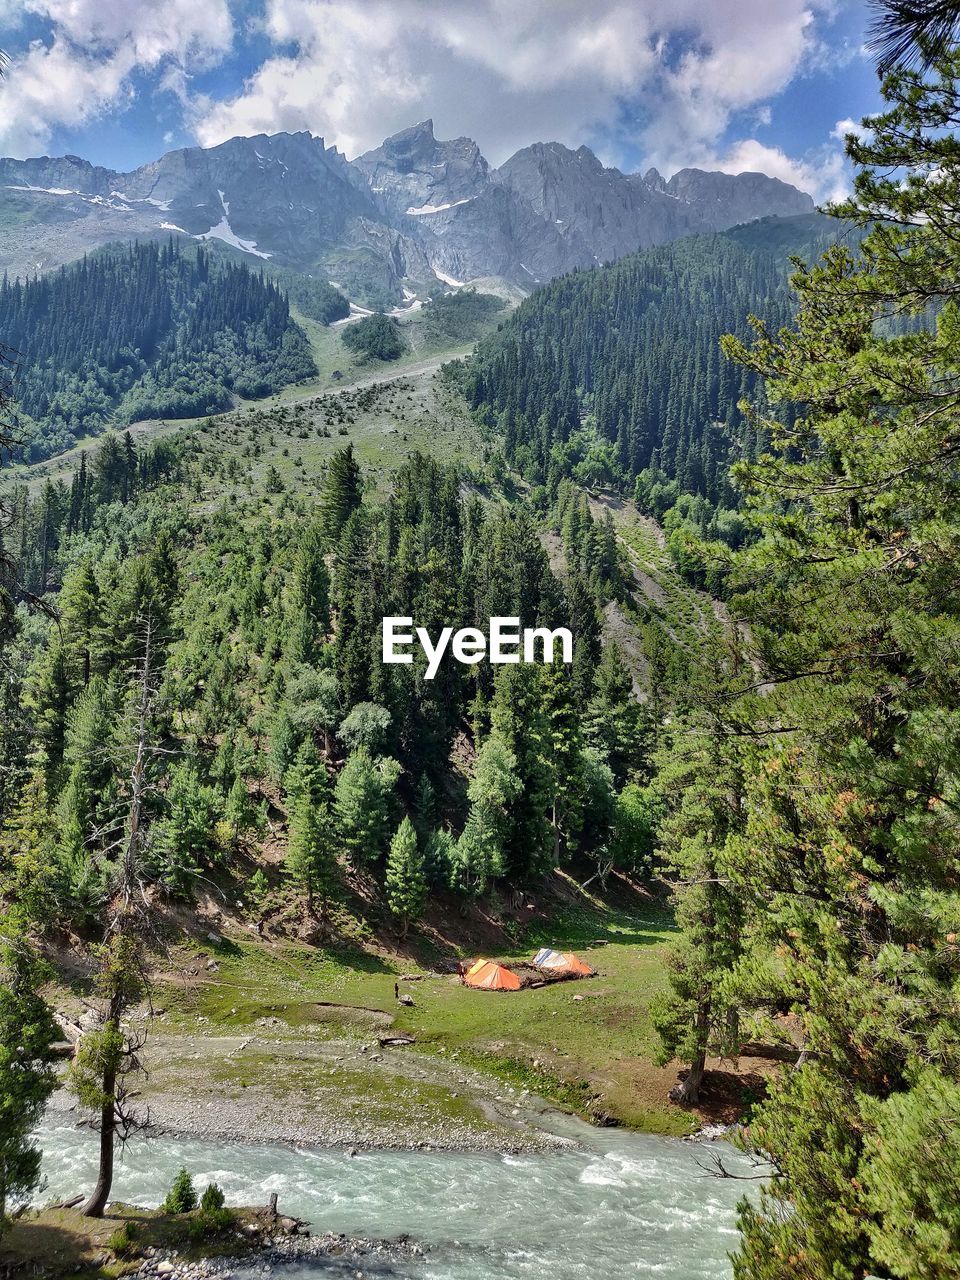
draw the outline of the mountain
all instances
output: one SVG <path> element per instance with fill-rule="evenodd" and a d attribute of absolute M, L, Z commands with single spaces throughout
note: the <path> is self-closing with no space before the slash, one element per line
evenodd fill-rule
<path fill-rule="evenodd" d="M 557 143 L 536 143 L 518 152 L 499 169 L 495 178 L 511 189 L 545 220 L 558 228 L 572 255 L 588 262 L 616 260 L 626 254 L 699 232 L 724 230 L 734 225 L 773 215 L 788 217 L 814 211 L 813 199 L 793 187 L 762 174 L 747 173 L 736 175 L 684 169 L 667 183 L 654 168 L 645 175 L 626 175 L 614 168 L 606 168 L 586 146 L 573 151 Z"/>
<path fill-rule="evenodd" d="M 399 235 L 382 224 L 379 211 L 340 153 L 309 133 L 234 138 L 216 147 L 179 149 L 127 174 L 99 168 L 73 156 L 22 161 L 0 160 L 0 224 L 6 229 L 0 264 L 13 273 L 51 269 L 111 240 L 170 233 L 223 241 L 255 258 L 312 272 L 325 269 L 337 250 L 362 264 L 367 258 L 390 296 L 397 292 L 399 275 L 408 271 L 397 256 Z M 354 281 L 348 268 L 345 284 L 360 293 L 365 280 Z M 418 261 L 411 245 L 415 265 L 428 274 L 428 264 Z"/>
<path fill-rule="evenodd" d="M 666 182 L 654 169 L 642 176 L 604 167 L 588 148 L 570 149 L 557 143 L 536 143 L 517 152 L 500 169 L 491 168 L 472 139 L 437 140 L 430 119 L 397 134 L 352 161 L 308 132 L 233 138 L 217 147 L 178 149 L 127 174 L 99 167 L 75 156 L 0 161 L 0 267 L 17 276 L 49 270 L 109 241 L 172 234 L 223 241 L 253 258 L 334 280 L 351 296 L 376 305 L 393 304 L 412 291 L 424 293 L 438 281 L 453 284 L 480 277 L 499 277 L 526 290 L 558 275 L 701 231 L 717 231 L 767 215 L 791 216 L 813 210 L 811 197 L 764 174 L 733 175 L 685 169 Z"/>
<path fill-rule="evenodd" d="M 369 191 L 386 214 L 395 218 L 406 215 L 413 217 L 422 216 L 463 203 L 480 195 L 490 183 L 490 169 L 474 141 L 464 137 L 442 142 L 435 139 L 432 120 L 426 120 L 387 139 L 381 146 L 362 155 L 352 162 L 352 169 L 362 177 Z"/>

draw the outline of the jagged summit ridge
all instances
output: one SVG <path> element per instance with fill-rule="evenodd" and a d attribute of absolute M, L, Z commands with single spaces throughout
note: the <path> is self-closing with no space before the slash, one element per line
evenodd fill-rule
<path fill-rule="evenodd" d="M 107 241 L 169 233 L 223 241 L 242 251 L 295 269 L 330 276 L 358 294 L 400 298 L 404 286 L 499 276 L 525 289 L 575 267 L 583 267 L 699 231 L 715 231 L 771 214 L 790 216 L 813 210 L 811 197 L 764 174 L 724 174 L 685 168 L 666 181 L 654 168 L 641 176 L 606 167 L 586 145 L 574 150 L 558 142 L 534 142 L 493 170 L 472 138 L 438 139 L 430 118 L 388 137 L 382 144 L 350 161 L 311 132 L 235 137 L 211 148 L 183 147 L 124 174 L 72 156 L 0 161 L 0 208 L 11 231 L 0 248 L 0 266 L 14 273 L 49 269 Z"/>

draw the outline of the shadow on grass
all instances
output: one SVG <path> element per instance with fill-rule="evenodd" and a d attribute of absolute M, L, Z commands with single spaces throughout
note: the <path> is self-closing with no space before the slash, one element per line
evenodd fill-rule
<path fill-rule="evenodd" d="M 334 941 L 323 948 L 335 963 L 347 969 L 370 975 L 388 975 L 394 973 L 395 969 L 378 955 L 365 952 L 353 947 L 338 947 Z"/>
<path fill-rule="evenodd" d="M 651 921 L 649 929 L 637 928 L 637 921 L 609 922 L 595 919 L 580 921 L 559 917 L 552 922 L 534 922 L 524 933 L 523 944 L 534 949 L 546 946 L 578 946 L 585 949 L 593 946 L 612 944 L 628 946 L 649 946 L 661 944 L 665 941 L 664 934 L 672 929 L 669 916 L 657 921 Z"/>
<path fill-rule="evenodd" d="M 213 954 L 222 958 L 230 957 L 239 959 L 243 954 L 242 948 L 235 942 L 218 934 L 215 942 L 212 935 L 208 935 L 201 940 L 204 950 L 210 950 Z"/>
<path fill-rule="evenodd" d="M 536 918 L 527 924 L 521 935 L 525 944 L 530 946 L 559 945 L 587 947 L 605 944 L 647 946 L 659 944 L 676 929 L 672 912 L 662 899 L 652 896 L 646 886 L 619 875 L 602 899 L 594 897 L 575 880 L 567 878 L 568 901 L 550 919 Z"/>
<path fill-rule="evenodd" d="M 0 1246 L 0 1277 L 56 1276 L 76 1273 L 91 1265 L 96 1251 L 82 1242 L 74 1232 L 49 1223 L 26 1221 L 17 1221 Z"/>

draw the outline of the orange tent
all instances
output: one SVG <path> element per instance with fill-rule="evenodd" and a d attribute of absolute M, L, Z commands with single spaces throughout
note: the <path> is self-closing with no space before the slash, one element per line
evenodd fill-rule
<path fill-rule="evenodd" d="M 583 977 L 596 975 L 596 970 L 573 953 L 561 953 L 548 948 L 544 948 L 534 956 L 533 964 L 538 967 L 556 973 L 562 973 L 571 974 Z"/>
<path fill-rule="evenodd" d="M 520 980 L 516 974 L 496 962 L 486 959 L 478 959 L 466 972 L 463 979 L 466 985 L 480 989 L 516 991 L 520 989 Z"/>

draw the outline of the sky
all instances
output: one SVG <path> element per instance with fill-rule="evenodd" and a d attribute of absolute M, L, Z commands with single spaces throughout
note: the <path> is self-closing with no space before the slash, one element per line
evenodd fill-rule
<path fill-rule="evenodd" d="M 869 17 L 865 0 L 0 0 L 0 46 L 10 58 L 0 89 L 0 156 L 73 155 L 125 171 L 177 147 L 214 145 L 237 134 L 308 130 L 351 157 L 430 116 L 438 138 L 472 136 L 493 166 L 533 140 L 590 146 L 604 162 L 629 172 L 655 166 L 667 177 L 681 167 L 760 171 L 796 184 L 821 200 L 841 195 L 850 181 L 842 136 L 879 106 L 878 81 L 864 42 Z"/>

